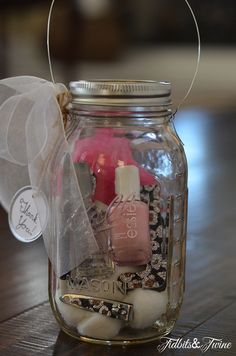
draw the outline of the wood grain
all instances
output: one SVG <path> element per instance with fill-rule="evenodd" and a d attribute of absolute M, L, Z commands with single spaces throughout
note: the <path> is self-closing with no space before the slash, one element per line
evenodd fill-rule
<path fill-rule="evenodd" d="M 10 232 L 7 219 L 7 214 L 0 207 L 0 242 L 1 246 L 0 251 L 0 278 L 1 282 L 0 287 L 0 321 L 7 319 L 48 299 L 47 290 L 47 259 L 42 240 L 29 244 L 23 244 L 15 239 Z"/>

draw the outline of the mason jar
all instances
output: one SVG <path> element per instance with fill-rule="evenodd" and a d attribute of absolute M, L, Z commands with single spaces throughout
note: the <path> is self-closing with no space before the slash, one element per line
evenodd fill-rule
<path fill-rule="evenodd" d="M 49 268 L 49 291 L 51 305 L 56 318 L 64 332 L 78 339 L 99 344 L 118 344 L 141 343 L 155 340 L 170 333 L 177 320 L 183 298 L 184 289 L 187 206 L 187 161 L 182 144 L 173 126 L 171 106 L 171 84 L 166 82 L 144 81 L 94 80 L 73 82 L 70 84 L 71 100 L 68 109 L 67 141 L 69 146 L 69 155 L 63 146 L 58 149 L 53 165 L 52 177 L 53 193 L 51 205 L 52 209 L 51 225 L 54 243 L 52 247 L 56 260 L 60 260 L 59 251 L 61 250 L 68 266 L 60 274 L 50 262 Z M 70 264 L 75 249 L 79 251 L 80 257 L 77 263 Z M 76 176 L 77 186 L 72 188 L 72 176 Z M 74 189 L 79 189 L 79 199 L 74 199 Z M 94 248 L 90 248 L 88 242 L 92 235 Z M 78 214 L 77 203 L 84 212 Z"/>

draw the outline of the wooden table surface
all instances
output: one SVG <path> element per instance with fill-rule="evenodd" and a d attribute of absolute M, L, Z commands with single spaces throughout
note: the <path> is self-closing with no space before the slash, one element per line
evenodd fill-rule
<path fill-rule="evenodd" d="M 181 337 L 185 340 L 197 338 L 200 342 L 204 337 L 218 338 L 233 344 L 229 350 L 208 350 L 206 355 L 236 355 L 236 195 L 236 112 L 222 112 L 212 113 L 197 109 L 183 111 L 177 116 L 176 124 L 179 134 L 184 142 L 189 164 L 189 211 L 186 276 L 186 291 L 181 315 L 171 337 Z M 9 230 L 6 213 L 0 208 L 0 345 L 0 356 L 41 356 L 66 356 L 110 355 L 145 355 L 152 356 L 158 354 L 157 343 L 122 348 L 91 345 L 74 340 L 60 331 L 50 309 L 47 293 L 47 260 L 42 241 L 24 245 L 13 238 Z M 198 348 L 189 350 L 166 350 L 163 355 L 188 355 L 193 356 L 203 354 Z"/>

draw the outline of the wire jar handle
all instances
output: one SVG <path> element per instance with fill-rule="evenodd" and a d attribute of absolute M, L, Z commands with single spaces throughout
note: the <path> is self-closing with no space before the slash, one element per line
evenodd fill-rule
<path fill-rule="evenodd" d="M 188 1 L 189 0 L 184 0 L 190 12 L 195 26 L 197 37 L 198 45 L 197 56 L 197 60 L 195 70 L 189 87 L 186 93 L 183 98 L 180 102 L 175 110 L 174 109 L 173 117 L 173 119 L 180 108 L 184 103 L 188 97 L 192 89 L 199 71 L 199 68 L 201 56 L 201 39 L 199 27 L 197 19 L 195 14 L 191 6 Z M 51 19 L 53 10 L 56 0 L 52 0 L 50 7 L 48 18 L 47 27 L 47 51 L 49 67 L 51 78 L 54 85 L 55 83 L 55 79 L 53 71 L 51 56 L 50 51 L 50 35 Z"/>

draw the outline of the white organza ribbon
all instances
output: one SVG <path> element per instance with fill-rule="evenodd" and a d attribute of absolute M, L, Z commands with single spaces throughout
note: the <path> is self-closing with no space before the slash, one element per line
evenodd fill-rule
<path fill-rule="evenodd" d="M 61 110 L 57 100 L 57 96 L 64 93 L 68 93 L 67 88 L 62 84 L 54 84 L 45 80 L 34 77 L 25 76 L 5 79 L 0 81 L 0 163 L 1 167 L 0 176 L 0 202 L 8 212 L 12 197 L 23 186 L 31 185 L 37 188 L 44 196 L 47 201 L 48 209 L 48 221 L 43 233 L 45 246 L 50 260 L 57 275 L 61 276 L 80 265 L 88 256 L 96 252 L 98 248 L 84 205 L 67 142 L 65 135 Z M 68 196 L 63 198 L 68 200 L 68 210 L 73 213 L 73 218 L 76 223 L 76 229 L 71 229 L 71 220 L 68 216 L 66 220 L 60 218 L 56 219 L 54 214 L 58 214 L 56 200 L 52 193 L 54 180 L 52 168 L 56 153 L 61 146 L 67 157 L 67 173 L 70 179 L 61 184 L 68 185 L 62 187 Z"/>

